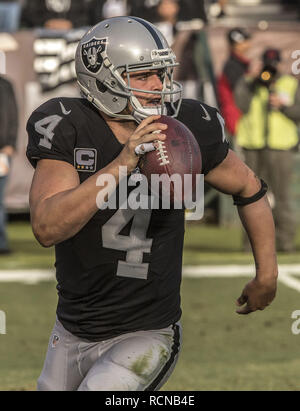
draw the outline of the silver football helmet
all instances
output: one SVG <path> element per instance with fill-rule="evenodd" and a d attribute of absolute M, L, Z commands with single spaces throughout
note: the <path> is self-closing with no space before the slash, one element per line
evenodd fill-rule
<path fill-rule="evenodd" d="M 127 16 L 110 18 L 99 23 L 88 31 L 81 40 L 77 48 L 75 61 L 78 83 L 82 92 L 90 102 L 109 116 L 124 119 L 133 119 L 139 122 L 150 115 L 157 114 L 167 114 L 176 118 L 179 111 L 182 98 L 182 86 L 173 79 L 174 68 L 178 65 L 175 55 L 162 34 L 155 26 L 140 18 Z M 162 91 L 152 91 L 133 88 L 130 83 L 130 73 L 144 70 L 159 70 L 162 86 Z M 157 98 L 156 105 L 143 107 L 133 92 L 155 94 Z"/>

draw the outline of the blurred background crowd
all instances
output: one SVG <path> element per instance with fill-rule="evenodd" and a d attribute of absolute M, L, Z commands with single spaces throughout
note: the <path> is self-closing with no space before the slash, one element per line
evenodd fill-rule
<path fill-rule="evenodd" d="M 106 18 L 121 15 L 134 15 L 147 19 L 159 27 L 174 50 L 180 63 L 175 79 L 183 83 L 185 92 L 184 97 L 198 99 L 219 109 L 225 119 L 227 134 L 232 147 L 269 186 L 269 198 L 273 208 L 277 231 L 277 251 L 292 252 L 295 247 L 295 231 L 300 217 L 299 200 L 300 162 L 298 155 L 300 115 L 300 89 L 299 84 L 300 62 L 300 0 L 277 1 L 259 0 L 56 0 L 1 0 L 0 5 L 0 254 L 10 253 L 5 227 L 8 211 L 11 215 L 22 212 L 28 212 L 28 194 L 32 175 L 32 171 L 24 156 L 27 140 L 25 129 L 26 119 L 38 105 L 54 96 L 74 96 L 79 95 L 75 80 L 74 55 L 78 41 L 89 27 Z M 206 221 L 222 224 L 230 224 L 236 222 L 231 200 L 225 199 L 210 188 L 206 186 Z M 245 238 L 244 249 L 249 247 Z"/>

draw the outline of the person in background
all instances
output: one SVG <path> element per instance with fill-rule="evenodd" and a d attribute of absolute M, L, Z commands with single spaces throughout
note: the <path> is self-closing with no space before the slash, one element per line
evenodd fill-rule
<path fill-rule="evenodd" d="M 237 124 L 241 115 L 241 112 L 235 103 L 234 92 L 235 87 L 239 79 L 247 72 L 250 62 L 247 57 L 248 52 L 251 46 L 250 34 L 242 28 L 237 27 L 232 29 L 227 33 L 227 37 L 229 45 L 229 56 L 217 81 L 217 86 L 219 105 L 220 110 L 225 122 L 230 141 L 233 142 L 236 131 Z"/>
<path fill-rule="evenodd" d="M 209 13 L 211 17 L 218 18 L 222 18 L 226 16 L 226 8 L 228 1 L 229 0 L 210 0 L 209 3 L 211 3 L 209 9 Z"/>
<path fill-rule="evenodd" d="M 112 17 L 123 15 L 127 15 L 132 8 L 131 4 L 133 0 L 92 0 L 91 8 L 93 12 L 93 24 L 101 20 Z"/>
<path fill-rule="evenodd" d="M 23 0 L 1 0 L 0 3 L 0 32 L 14 32 L 18 30 L 19 26 L 22 1 Z"/>
<path fill-rule="evenodd" d="M 203 30 L 204 26 L 207 21 L 203 1 L 196 2 L 193 0 L 145 0 L 143 10 L 140 8 L 139 12 L 157 26 L 164 35 L 182 64 L 175 70 L 175 78 L 184 85 L 184 98 L 202 99 L 214 106 L 216 105 L 204 98 L 203 85 L 210 81 L 210 74 L 209 59 L 207 55 L 207 45 L 204 31 Z"/>
<path fill-rule="evenodd" d="M 0 75 L 0 255 L 6 254 L 10 253 L 6 230 L 6 215 L 4 203 L 5 189 L 8 179 L 9 171 L 12 157 L 14 153 L 16 145 L 18 125 L 18 111 L 15 94 L 12 85 L 9 80 Z"/>
<path fill-rule="evenodd" d="M 276 230 L 277 251 L 292 252 L 295 248 L 294 242 L 295 228 L 291 207 L 289 189 L 290 189 L 294 154 L 295 149 L 298 145 L 298 131 L 297 126 L 300 121 L 300 88 L 298 80 L 294 76 L 281 74 L 281 52 L 277 49 L 266 49 L 262 56 L 262 64 L 259 74 L 255 77 L 243 76 L 235 87 L 235 100 L 243 114 L 237 128 L 237 143 L 243 150 L 246 164 L 250 167 L 268 183 L 274 196 L 275 204 L 273 210 Z"/>
<path fill-rule="evenodd" d="M 31 28 L 42 27 L 54 30 L 69 30 L 73 28 L 83 27 L 91 25 L 93 21 L 93 8 L 94 0 L 24 0 L 21 21 L 22 26 L 26 28 Z"/>
<path fill-rule="evenodd" d="M 151 22 L 157 21 L 157 7 L 160 1 L 161 0 L 129 0 L 130 2 L 130 12 L 129 10 L 130 15 L 139 17 Z"/>
<path fill-rule="evenodd" d="M 155 16 L 154 23 L 163 34 L 167 40 L 170 45 L 173 46 L 177 32 L 176 25 L 178 19 L 178 15 L 180 7 L 179 4 L 179 0 L 160 0 L 157 5 L 155 9 Z"/>
<path fill-rule="evenodd" d="M 175 32 L 179 31 L 198 30 L 202 29 L 207 22 L 207 18 L 203 0 L 196 1 L 194 0 L 128 0 L 129 10 L 130 14 L 146 19 L 155 24 L 164 22 L 168 22 L 169 24 L 173 25 Z"/>

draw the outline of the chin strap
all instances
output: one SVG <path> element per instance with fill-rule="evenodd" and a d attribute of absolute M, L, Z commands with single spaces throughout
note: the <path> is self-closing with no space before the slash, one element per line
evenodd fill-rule
<path fill-rule="evenodd" d="M 137 122 L 139 123 L 145 119 L 146 118 L 153 115 L 167 115 L 167 108 L 165 104 L 164 106 L 150 107 L 142 107 L 141 109 L 137 109 L 132 112 L 132 115 Z"/>

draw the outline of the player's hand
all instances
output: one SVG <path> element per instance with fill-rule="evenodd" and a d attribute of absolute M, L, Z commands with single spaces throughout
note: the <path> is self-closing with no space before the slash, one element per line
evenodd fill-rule
<path fill-rule="evenodd" d="M 127 166 L 128 173 L 132 172 L 136 167 L 139 160 L 141 154 L 137 154 L 136 149 L 140 145 L 138 153 L 146 152 L 154 150 L 156 146 L 155 144 L 155 140 L 165 140 L 166 136 L 160 132 L 166 130 L 168 126 L 165 124 L 157 122 L 154 123 L 154 120 L 158 120 L 161 116 L 156 114 L 155 116 L 151 116 L 143 120 L 139 125 L 135 131 L 128 140 L 119 156 L 120 163 L 124 166 Z M 153 146 L 148 144 L 153 142 Z"/>
<path fill-rule="evenodd" d="M 255 311 L 260 310 L 264 310 L 272 302 L 275 297 L 276 293 L 276 277 L 265 280 L 260 280 L 256 278 L 252 279 L 249 283 L 247 283 L 242 292 L 241 296 L 236 300 L 236 305 L 242 308 L 236 309 L 236 313 L 241 314 L 248 314 Z"/>

